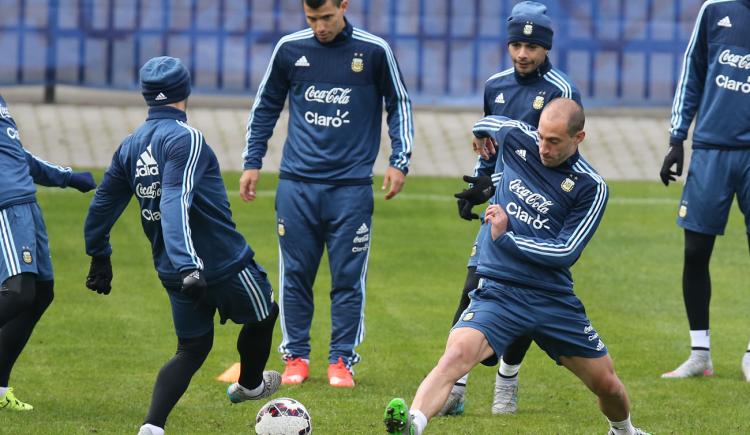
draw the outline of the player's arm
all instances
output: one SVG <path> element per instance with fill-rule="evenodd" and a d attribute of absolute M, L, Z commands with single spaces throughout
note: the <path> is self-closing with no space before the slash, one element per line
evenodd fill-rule
<path fill-rule="evenodd" d="M 202 135 L 199 131 L 192 129 L 193 134 L 186 134 L 166 144 L 166 153 L 162 181 L 162 194 L 160 202 L 161 224 L 166 251 L 173 266 L 181 273 L 197 270 L 203 270 L 203 263 L 196 253 L 191 235 L 190 220 L 190 213 L 193 202 L 195 185 L 200 179 L 206 167 L 206 161 L 205 157 L 206 147 Z"/>
<path fill-rule="evenodd" d="M 72 187 L 82 192 L 87 192 L 95 188 L 96 184 L 90 172 L 75 172 L 69 167 L 63 167 L 44 160 L 36 156 L 24 148 L 24 152 L 30 175 L 36 184 L 53 187 Z"/>
<path fill-rule="evenodd" d="M 256 191 L 262 165 L 262 160 L 267 151 L 268 143 L 285 102 L 290 85 L 287 72 L 283 59 L 283 41 L 279 41 L 274 50 L 264 77 L 259 87 L 249 115 L 246 130 L 246 141 L 243 153 L 243 173 L 240 180 L 240 195 L 243 200 L 248 201 L 254 200 L 256 196 Z"/>
<path fill-rule="evenodd" d="M 521 258 L 546 267 L 571 267 L 580 256 L 584 248 L 595 232 L 603 215 L 608 197 L 607 185 L 602 181 L 581 194 L 576 204 L 567 216 L 561 229 L 556 237 L 546 239 L 519 235 L 510 230 L 493 241 L 494 244 Z"/>
<path fill-rule="evenodd" d="M 395 57 L 390 47 L 385 43 L 382 53 L 380 76 L 380 87 L 385 103 L 389 135 L 391 142 L 391 154 L 389 158 L 389 162 L 382 188 L 388 188 L 385 198 L 390 199 L 400 192 L 404 184 L 405 176 L 408 172 L 413 143 L 413 117 L 409 95 Z"/>

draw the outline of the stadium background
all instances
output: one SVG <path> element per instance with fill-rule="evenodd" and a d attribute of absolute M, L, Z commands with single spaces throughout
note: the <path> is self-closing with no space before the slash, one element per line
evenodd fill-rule
<path fill-rule="evenodd" d="M 191 70 L 194 88 L 190 121 L 204 131 L 225 169 L 239 169 L 247 113 L 275 43 L 283 35 L 306 26 L 298 0 L 263 1 L 237 0 L 2 0 L 0 23 L 0 87 L 12 105 L 27 147 L 62 163 L 88 167 L 105 167 L 116 144 L 141 121 L 143 110 L 137 91 L 137 68 L 151 56 L 166 54 L 182 58 Z M 568 73 L 581 90 L 586 108 L 590 110 L 586 155 L 608 179 L 655 179 L 667 137 L 668 109 L 676 84 L 682 57 L 701 0 L 555 0 L 546 2 L 555 27 L 555 41 L 550 56 L 555 65 Z M 385 38 L 393 46 L 416 109 L 413 173 L 424 175 L 458 175 L 471 169 L 474 158 L 465 145 L 467 133 L 480 112 L 485 78 L 510 66 L 505 45 L 505 21 L 515 0 L 354 0 L 347 15 L 351 22 Z M 277 169 L 286 122 L 285 113 L 271 142 L 266 170 Z M 386 163 L 381 152 L 375 171 L 381 174 Z M 59 102 L 55 105 L 23 104 L 47 100 Z M 113 95 L 89 90 L 124 90 Z"/>

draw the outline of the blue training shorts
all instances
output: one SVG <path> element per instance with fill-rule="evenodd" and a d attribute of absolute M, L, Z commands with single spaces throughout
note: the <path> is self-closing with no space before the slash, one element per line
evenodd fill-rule
<path fill-rule="evenodd" d="M 46 229 L 41 210 L 36 202 L 10 206 L 0 211 L 0 283 L 5 282 L 8 278 L 23 273 L 36 273 L 38 281 L 49 281 L 53 279 L 53 272 Z"/>
<path fill-rule="evenodd" d="M 687 178 L 678 212 L 677 224 L 687 230 L 710 235 L 723 235 L 734 196 L 736 193 L 739 207 L 745 218 L 746 232 L 750 233 L 750 149 L 725 150 L 719 149 L 693 149 Z"/>
<path fill-rule="evenodd" d="M 249 264 L 238 273 L 228 279 L 208 286 L 206 299 L 202 303 L 198 303 L 195 299 L 181 293 L 179 288 L 167 287 L 167 291 L 172 308 L 172 312 L 176 335 L 181 338 L 190 338 L 202 336 L 210 332 L 213 328 L 215 311 L 219 312 L 221 324 L 231 319 L 234 323 L 241 324 L 259 322 L 267 318 L 271 311 L 273 299 L 273 290 L 267 278 L 265 270 L 252 259 Z"/>
<path fill-rule="evenodd" d="M 454 328 L 469 327 L 482 332 L 497 356 L 502 355 L 509 344 L 518 337 L 524 335 L 530 336 L 549 356 L 559 364 L 561 356 L 597 358 L 607 355 L 607 349 L 603 342 L 587 317 L 582 303 L 573 293 L 567 294 L 512 286 L 488 279 L 482 278 L 478 289 L 470 294 L 471 301 Z M 493 365 L 495 358 L 490 358 L 485 364 Z"/>

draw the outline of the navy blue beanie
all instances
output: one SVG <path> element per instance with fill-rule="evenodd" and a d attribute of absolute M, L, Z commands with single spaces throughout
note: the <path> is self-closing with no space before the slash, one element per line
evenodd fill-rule
<path fill-rule="evenodd" d="M 522 1 L 514 6 L 508 21 L 508 34 L 507 43 L 519 42 L 525 42 L 538 45 L 549 50 L 552 45 L 553 36 L 552 23 L 548 15 L 546 6 L 540 3 L 532 1 Z"/>
<path fill-rule="evenodd" d="M 189 70 L 187 70 L 179 59 L 167 56 L 155 57 L 147 61 L 140 70 L 140 82 L 143 96 L 149 106 L 156 106 L 174 103 L 184 100 L 189 96 L 191 91 Z"/>

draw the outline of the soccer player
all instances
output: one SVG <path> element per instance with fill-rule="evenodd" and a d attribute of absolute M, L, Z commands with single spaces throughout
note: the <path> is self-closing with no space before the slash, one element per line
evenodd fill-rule
<path fill-rule="evenodd" d="M 484 115 L 500 115 L 521 121 L 536 127 L 542 110 L 546 103 L 555 98 L 571 98 L 580 104 L 580 93 L 570 79 L 561 71 L 553 67 L 547 55 L 553 41 L 552 21 L 546 14 L 546 6 L 532 1 L 524 1 L 515 5 L 508 20 L 508 50 L 514 66 L 491 77 L 486 82 L 484 94 Z M 521 336 L 509 345 L 502 356 L 496 377 L 492 414 L 514 413 L 517 409 L 518 375 L 522 360 L 531 344 L 531 337 Z M 469 189 L 457 194 L 459 215 L 466 220 L 479 219 L 478 215 L 472 213 L 472 207 L 486 202 L 492 195 L 496 183 L 503 174 L 503 161 L 493 154 L 487 161 L 479 156 L 473 177 L 464 177 L 465 181 L 472 183 Z M 476 273 L 477 263 L 482 242 L 487 237 L 488 226 L 481 226 L 472 248 L 463 291 L 452 323 L 457 323 L 469 303 L 469 293 L 477 288 L 479 279 Z M 455 415 L 463 413 L 465 392 L 468 379 L 468 373 L 456 382 L 442 410 L 439 415 Z M 473 138 L 475 147 L 482 146 L 483 139 Z"/>
<path fill-rule="evenodd" d="M 428 422 L 442 407 L 455 381 L 479 363 L 494 364 L 512 340 L 520 335 L 528 335 L 553 359 L 577 375 L 598 398 L 601 410 L 610 421 L 610 434 L 642 434 L 630 422 L 628 397 L 625 388 L 615 373 L 607 348 L 587 317 L 583 305 L 574 293 L 570 268 L 577 260 L 594 233 L 603 215 L 608 196 L 607 184 L 578 153 L 578 145 L 585 137 L 583 108 L 574 100 L 559 98 L 548 103 L 541 115 L 538 132 L 528 124 L 498 116 L 485 117 L 474 125 L 475 137 L 491 139 L 481 154 L 493 153 L 495 143 L 505 166 L 502 180 L 495 191 L 494 202 L 485 212 L 485 225 L 489 227 L 490 235 L 483 243 L 477 270 L 480 280 L 479 287 L 470 295 L 471 303 L 450 333 L 444 354 L 419 387 L 410 411 L 403 399 L 393 399 L 385 410 L 385 424 L 389 433 L 421 435 Z"/>
<path fill-rule="evenodd" d="M 313 285 L 324 248 L 328 251 L 332 281 L 331 298 L 331 334 L 328 363 L 329 384 L 334 387 L 355 387 L 352 366 L 361 360 L 355 348 L 364 340 L 365 287 L 371 237 L 373 205 L 372 168 L 379 149 L 383 100 L 387 111 L 392 150 L 383 183 L 386 201 L 398 194 L 404 183 L 411 153 L 413 129 L 410 101 L 393 52 L 384 40 L 351 25 L 344 17 L 349 0 L 301 0 L 309 28 L 283 37 L 275 47 L 265 75 L 260 85 L 248 119 L 243 173 L 240 180 L 240 195 L 246 201 L 254 201 L 263 158 L 267 150 L 267 144 L 285 101 L 289 97 L 289 127 L 281 161 L 276 203 L 280 252 L 280 304 L 282 339 L 279 349 L 285 362 L 283 384 L 299 384 L 309 376 L 310 330 L 313 313 Z"/>
<path fill-rule="evenodd" d="M 85 286 L 101 294 L 109 294 L 112 280 L 110 231 L 134 194 L 139 204 L 142 227 L 152 246 L 154 265 L 169 297 L 178 341 L 176 355 L 163 366 L 156 380 L 149 411 L 139 435 L 161 435 L 169 413 L 187 388 L 193 375 L 203 363 L 213 345 L 213 318 L 217 310 L 222 324 L 229 320 L 243 325 L 236 342 L 241 361 L 240 381 L 229 386 L 227 393 L 232 403 L 258 399 L 274 394 L 280 383 L 280 373 L 263 370 L 270 353 L 273 330 L 278 311 L 264 269 L 254 261 L 254 253 L 240 233 L 236 231 L 216 156 L 205 141 L 201 132 L 187 124 L 186 110 L 190 87 L 190 75 L 179 59 L 164 56 L 151 59 L 139 70 L 142 93 L 149 107 L 147 120 L 119 146 L 90 206 L 85 226 L 86 253 L 93 258 Z"/>
<path fill-rule="evenodd" d="M 41 210 L 36 201 L 35 183 L 46 186 L 71 187 L 86 193 L 97 186 L 90 172 L 74 172 L 69 168 L 63 168 L 40 159 L 23 148 L 18 129 L 2 96 L 0 96 L 0 171 L 3 175 L 4 184 L 0 192 L 0 275 L 0 376 L 0 410 L 27 411 L 34 409 L 31 405 L 17 399 L 9 385 L 10 374 L 17 359 L 23 350 L 37 323 L 53 299 L 53 274 L 47 233 Z"/>
<path fill-rule="evenodd" d="M 662 378 L 678 378 L 713 375 L 713 368 L 710 351 L 709 314 L 711 291 L 709 264 L 716 236 L 723 234 L 733 199 L 736 193 L 739 206 L 745 217 L 746 232 L 750 243 L 750 120 L 750 41 L 747 30 L 750 25 L 750 0 L 724 1 L 711 0 L 704 3 L 699 12 L 691 38 L 684 57 L 681 76 L 673 102 L 669 146 L 659 175 L 666 186 L 683 172 L 683 144 L 692 120 L 696 117 L 692 143 L 693 151 L 676 223 L 684 229 L 683 295 L 689 324 L 692 351 L 688 359 L 674 370 L 663 374 Z M 740 362 L 746 380 L 750 383 L 750 343 Z"/>

